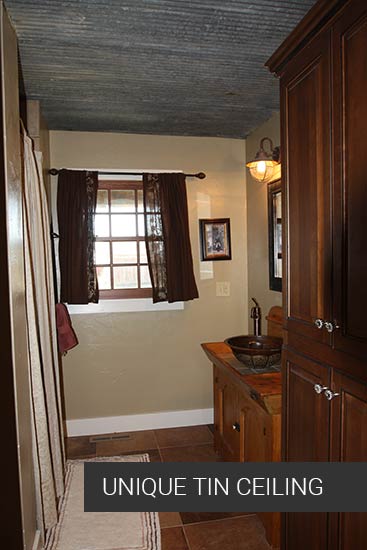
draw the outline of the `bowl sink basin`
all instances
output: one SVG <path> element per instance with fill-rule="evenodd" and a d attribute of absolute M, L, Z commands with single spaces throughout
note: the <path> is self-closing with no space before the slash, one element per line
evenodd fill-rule
<path fill-rule="evenodd" d="M 256 369 L 267 368 L 280 362 L 281 354 L 282 338 L 270 336 L 241 335 L 228 338 L 224 341 L 231 349 L 237 359 L 248 367 Z"/>

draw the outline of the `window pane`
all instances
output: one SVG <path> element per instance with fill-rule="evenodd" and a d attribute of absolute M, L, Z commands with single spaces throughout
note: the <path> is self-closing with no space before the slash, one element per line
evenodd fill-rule
<path fill-rule="evenodd" d="M 141 266 L 140 268 L 141 288 L 151 288 L 151 281 L 148 266 Z"/>
<path fill-rule="evenodd" d="M 135 190 L 111 190 L 111 212 L 136 212 L 135 199 Z"/>
<path fill-rule="evenodd" d="M 137 243 L 133 241 L 129 241 L 125 242 L 113 242 L 112 247 L 113 245 L 113 264 L 126 263 L 137 263 Z"/>
<path fill-rule="evenodd" d="M 121 289 L 138 288 L 138 284 L 137 267 L 132 267 L 114 267 L 114 289 Z"/>
<path fill-rule="evenodd" d="M 145 242 L 139 242 L 139 244 L 140 260 L 139 258 L 140 263 L 147 263 L 146 244 Z"/>
<path fill-rule="evenodd" d="M 115 237 L 127 237 L 136 236 L 136 216 L 128 214 L 126 215 L 121 215 L 117 214 L 111 216 L 111 220 L 112 236 Z"/>
<path fill-rule="evenodd" d="M 108 199 L 108 191 L 106 190 L 98 190 L 97 195 L 97 199 L 96 212 L 99 213 L 109 212 Z"/>
<path fill-rule="evenodd" d="M 96 260 L 96 264 L 110 264 L 110 247 L 109 242 L 96 242 L 95 244 Z"/>
<path fill-rule="evenodd" d="M 111 289 L 110 267 L 97 267 L 97 274 L 99 289 L 102 290 L 106 290 Z"/>
<path fill-rule="evenodd" d="M 144 219 L 144 215 L 139 214 L 138 217 L 138 235 L 141 236 L 145 236 L 145 228 Z"/>
<path fill-rule="evenodd" d="M 97 214 L 95 217 L 95 235 L 98 237 L 108 237 L 109 235 L 109 215 L 105 215 Z"/>
<path fill-rule="evenodd" d="M 137 192 L 138 202 L 138 212 L 144 212 L 143 196 L 143 192 L 142 190 L 138 190 Z"/>

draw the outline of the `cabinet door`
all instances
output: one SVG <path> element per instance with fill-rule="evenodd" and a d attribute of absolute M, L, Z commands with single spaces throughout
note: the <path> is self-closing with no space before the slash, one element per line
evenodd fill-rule
<path fill-rule="evenodd" d="M 329 449 L 329 403 L 323 394 L 315 392 L 315 384 L 324 387 L 330 387 L 329 381 L 330 377 L 329 369 L 317 363 L 292 353 L 288 351 L 284 353 L 284 363 L 285 389 L 283 401 L 283 452 L 285 461 L 327 461 Z"/>
<path fill-rule="evenodd" d="M 337 327 L 334 332 L 334 347 L 365 360 L 367 359 L 367 322 L 366 318 L 367 304 L 367 253 L 366 244 L 367 188 L 366 166 L 367 152 L 367 100 L 366 96 L 367 84 L 367 3 L 354 1 L 344 9 L 341 19 L 336 22 L 333 31 L 333 80 L 335 113 L 333 126 L 335 146 L 334 163 L 335 182 L 334 201 L 334 323 Z"/>
<path fill-rule="evenodd" d="M 240 452 L 240 438 L 239 397 L 238 391 L 236 387 L 226 375 L 220 369 L 215 368 L 214 372 L 215 404 L 215 443 L 216 449 L 222 456 L 224 460 L 233 461 L 238 461 Z"/>
<path fill-rule="evenodd" d="M 250 397 L 243 395 L 239 402 L 240 426 L 240 462 L 265 462 L 271 459 L 268 452 L 268 441 L 271 437 L 271 432 L 267 424 L 269 424 L 266 413 L 260 406 L 252 401 Z"/>
<path fill-rule="evenodd" d="M 330 378 L 329 369 L 304 358 L 288 352 L 284 354 L 285 394 L 283 420 L 283 442 L 285 455 L 284 459 L 288 461 L 327 461 L 329 445 L 329 403 L 323 394 L 317 394 L 314 388 L 315 384 L 328 387 Z M 325 550 L 327 546 L 327 513 L 286 513 L 283 519 L 283 547 L 287 550 Z"/>
<path fill-rule="evenodd" d="M 285 197 L 283 215 L 285 222 L 284 230 L 286 281 L 286 319 L 287 329 L 323 342 L 329 343 L 331 337 L 325 328 L 318 329 L 315 325 L 316 319 L 330 320 L 331 242 L 330 209 L 330 130 L 331 126 L 330 75 L 330 33 L 325 33 L 315 39 L 290 62 L 281 81 L 282 141 L 282 169 Z"/>
<path fill-rule="evenodd" d="M 331 440 L 331 460 L 354 462 L 359 461 L 367 462 L 367 432 L 365 428 L 367 424 L 367 385 L 359 383 L 337 372 L 333 372 L 331 389 L 338 394 L 331 402 L 332 435 Z M 336 548 L 340 550 L 367 548 L 367 513 L 340 513 L 331 515 L 330 522 L 330 535 L 331 539 L 330 548 Z"/>

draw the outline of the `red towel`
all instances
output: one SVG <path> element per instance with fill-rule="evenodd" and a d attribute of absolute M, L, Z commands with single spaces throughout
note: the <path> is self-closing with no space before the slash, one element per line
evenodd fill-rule
<path fill-rule="evenodd" d="M 73 329 L 69 313 L 65 304 L 61 303 L 56 303 L 56 320 L 59 352 L 64 356 L 67 352 L 67 351 L 73 348 L 78 344 L 78 340 L 76 335 Z"/>

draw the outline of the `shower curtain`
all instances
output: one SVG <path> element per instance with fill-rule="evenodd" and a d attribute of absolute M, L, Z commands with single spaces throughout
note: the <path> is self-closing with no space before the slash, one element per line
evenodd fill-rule
<path fill-rule="evenodd" d="M 22 126 L 23 160 L 23 203 L 24 249 L 26 292 L 26 306 L 31 389 L 31 400 L 33 415 L 33 429 L 35 476 L 36 485 L 38 526 L 46 543 L 58 518 L 58 501 L 64 491 L 64 451 L 57 342 L 50 233 L 50 222 L 48 212 L 47 201 L 42 174 L 42 158 L 41 153 L 34 152 L 32 142 Z"/>

